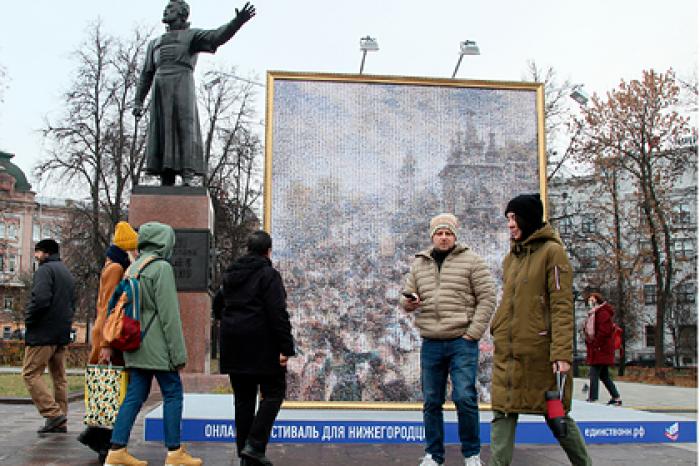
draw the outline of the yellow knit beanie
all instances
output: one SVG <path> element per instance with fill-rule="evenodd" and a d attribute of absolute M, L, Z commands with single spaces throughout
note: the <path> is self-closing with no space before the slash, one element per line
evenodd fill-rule
<path fill-rule="evenodd" d="M 138 241 L 138 236 L 135 230 L 130 225 L 130 224 L 124 221 L 120 221 L 116 226 L 112 243 L 116 246 L 125 251 L 132 251 L 137 249 Z"/>

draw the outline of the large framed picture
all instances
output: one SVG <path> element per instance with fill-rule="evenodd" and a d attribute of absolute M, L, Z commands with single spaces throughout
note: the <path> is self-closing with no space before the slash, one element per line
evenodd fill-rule
<path fill-rule="evenodd" d="M 420 399 L 420 336 L 412 318 L 398 306 L 399 293 L 415 253 L 430 246 L 429 219 L 440 212 L 454 212 L 460 222 L 458 241 L 466 244 L 487 260 L 500 287 L 500 264 L 510 245 L 504 214 L 507 200 L 520 193 L 539 192 L 546 203 L 546 181 L 542 85 L 534 83 L 473 81 L 401 77 L 268 72 L 264 214 L 264 225 L 273 237 L 273 261 L 283 275 L 298 354 L 289 364 L 288 398 L 306 401 L 415 401 Z M 489 402 L 492 348 L 488 334 L 480 343 L 479 399 Z"/>

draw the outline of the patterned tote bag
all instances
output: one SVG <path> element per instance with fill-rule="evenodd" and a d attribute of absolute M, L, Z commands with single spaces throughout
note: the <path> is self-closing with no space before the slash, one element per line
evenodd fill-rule
<path fill-rule="evenodd" d="M 87 365 L 85 375 L 85 396 L 86 412 L 84 418 L 84 424 L 88 426 L 109 428 L 113 426 L 120 406 L 126 394 L 128 375 L 126 370 L 123 366 L 101 365 Z"/>

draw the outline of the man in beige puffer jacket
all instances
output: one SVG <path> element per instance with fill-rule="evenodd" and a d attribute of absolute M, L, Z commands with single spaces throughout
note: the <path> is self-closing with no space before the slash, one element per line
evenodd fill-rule
<path fill-rule="evenodd" d="M 405 283 L 401 304 L 407 312 L 417 312 L 415 320 L 422 336 L 421 357 L 421 381 L 424 397 L 424 423 L 427 444 L 421 466 L 432 466 L 444 463 L 445 450 L 442 407 L 444 403 L 448 373 L 453 385 L 452 398 L 458 413 L 458 430 L 465 466 L 480 465 L 480 447 L 478 402 L 475 382 L 479 355 L 478 342 L 488 326 L 496 304 L 494 280 L 484 260 L 467 247 L 457 242 L 458 220 L 453 214 L 440 214 L 430 221 L 431 248 L 417 254 Z"/>

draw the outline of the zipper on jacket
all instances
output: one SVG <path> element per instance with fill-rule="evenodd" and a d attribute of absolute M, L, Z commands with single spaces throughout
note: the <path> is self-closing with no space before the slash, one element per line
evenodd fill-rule
<path fill-rule="evenodd" d="M 437 261 L 431 257 L 431 259 L 433 262 L 435 270 L 435 280 L 436 284 L 435 295 L 435 313 L 438 323 L 441 319 L 439 309 L 440 286 L 441 286 L 440 278 L 441 274 L 441 268 L 445 266 L 445 262 L 449 259 L 449 255 L 443 259 L 442 267 L 438 267 Z"/>
<path fill-rule="evenodd" d="M 512 407 L 512 388 L 513 384 L 512 381 L 513 365 L 514 361 L 513 350 L 513 324 L 514 304 L 513 299 L 511 299 L 509 313 L 508 335 L 509 351 L 508 365 L 507 372 L 507 400 L 506 407 Z M 513 298 L 515 295 L 515 286 L 513 292 Z"/>

